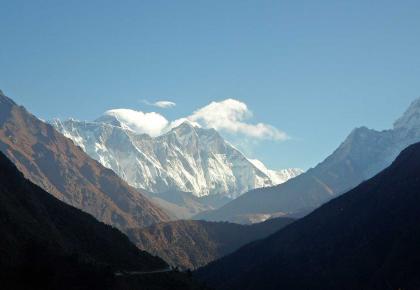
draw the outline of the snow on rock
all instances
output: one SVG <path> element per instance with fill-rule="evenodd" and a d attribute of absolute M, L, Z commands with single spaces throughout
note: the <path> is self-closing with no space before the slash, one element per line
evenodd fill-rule
<path fill-rule="evenodd" d="M 298 168 L 292 168 L 284 169 L 277 171 L 268 169 L 260 160 L 256 159 L 249 159 L 250 162 L 260 170 L 268 176 L 269 176 L 272 181 L 274 185 L 277 185 L 285 182 L 290 179 L 295 177 L 303 173 L 304 172 L 302 169 Z"/>
<path fill-rule="evenodd" d="M 301 173 L 300 169 L 287 169 L 279 171 L 268 170 L 260 161 L 247 159 L 242 153 L 227 142 L 213 129 L 203 129 L 189 122 L 182 123 L 165 134 L 153 137 L 140 132 L 154 129 L 151 125 L 137 126 L 133 125 L 135 118 L 144 118 L 144 116 L 133 115 L 130 120 L 124 120 L 118 112 L 112 111 L 93 122 L 78 121 L 73 119 L 62 121 L 55 119 L 50 123 L 65 136 L 71 139 L 89 155 L 105 166 L 111 169 L 131 185 L 152 192 L 163 192 L 171 190 L 190 192 L 197 196 L 205 196 L 215 194 L 221 194 L 234 198 L 247 191 L 257 188 L 271 186 L 281 183 Z"/>

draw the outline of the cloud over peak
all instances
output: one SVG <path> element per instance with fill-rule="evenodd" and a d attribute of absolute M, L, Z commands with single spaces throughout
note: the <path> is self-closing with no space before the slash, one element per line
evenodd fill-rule
<path fill-rule="evenodd" d="M 261 140 L 261 139 L 282 141 L 288 139 L 287 134 L 271 125 L 263 123 L 254 123 L 248 122 L 253 116 L 252 112 L 245 103 L 235 99 L 230 98 L 219 102 L 214 101 L 207 105 L 194 111 L 191 115 L 174 120 L 170 122 L 161 114 L 154 112 L 145 113 L 141 111 L 137 111 L 128 109 L 116 109 L 107 111 L 105 115 L 114 117 L 128 129 L 141 134 L 145 133 L 153 137 L 155 137 L 165 133 L 184 122 L 188 121 L 197 126 L 205 128 L 212 128 L 220 132 L 225 133 L 234 137 L 240 137 L 255 140 Z M 167 101 L 160 101 L 152 104 L 161 108 L 175 106 L 175 103 Z"/>
<path fill-rule="evenodd" d="M 129 109 L 112 109 L 114 110 L 109 110 L 104 113 L 105 116 L 111 116 L 118 120 L 124 128 L 135 132 L 141 134 L 147 134 L 154 137 L 161 135 L 164 130 L 168 127 L 168 120 L 164 117 L 158 113 L 152 112 L 146 113 Z"/>
<path fill-rule="evenodd" d="M 245 121 L 249 119 L 253 116 L 252 112 L 245 103 L 238 100 L 232 99 L 231 98 L 218 102 L 213 102 L 197 110 L 190 116 L 186 119 L 197 123 L 204 127 L 213 128 L 217 130 L 232 134 L 239 134 L 258 139 L 263 139 L 284 140 L 288 138 L 287 134 L 270 125 L 262 123 L 252 124 Z"/>

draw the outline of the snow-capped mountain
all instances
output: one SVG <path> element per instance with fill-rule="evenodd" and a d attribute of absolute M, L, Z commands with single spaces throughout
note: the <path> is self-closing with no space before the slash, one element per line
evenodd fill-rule
<path fill-rule="evenodd" d="M 59 131 L 83 149 L 87 154 L 115 172 L 132 186 L 152 192 L 165 192 L 171 190 L 190 192 L 197 196 L 205 196 L 215 194 L 221 194 L 234 198 L 247 191 L 257 188 L 271 186 L 281 183 L 301 173 L 303 171 L 294 169 L 277 172 L 268 170 L 260 161 L 257 166 L 221 137 L 215 129 L 203 129 L 187 121 L 160 136 L 152 137 L 146 134 L 138 134 L 131 125 L 118 118 L 118 114 L 106 114 L 93 122 L 78 121 L 73 119 L 64 121 L 54 120 L 50 123 Z"/>
<path fill-rule="evenodd" d="M 256 159 L 249 159 L 249 161 L 272 180 L 275 185 L 281 184 L 292 178 L 296 177 L 304 172 L 302 169 L 298 168 L 292 168 L 284 169 L 277 171 L 268 169 L 260 160 Z"/>

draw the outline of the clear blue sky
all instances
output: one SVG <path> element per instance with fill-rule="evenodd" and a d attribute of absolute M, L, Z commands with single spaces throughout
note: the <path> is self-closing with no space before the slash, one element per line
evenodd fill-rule
<path fill-rule="evenodd" d="M 420 96 L 420 1 L 369 0 L 335 1 L 196 1 L 40 1 L 0 0 L 0 89 L 41 118 L 68 117 L 91 120 L 110 108 L 130 108 L 143 111 L 156 110 L 141 103 L 141 99 L 155 100 L 166 99 L 176 102 L 177 106 L 170 110 L 160 111 L 170 120 L 185 116 L 214 100 L 221 100 L 231 97 L 245 102 L 254 113 L 254 118 L 249 122 L 264 122 L 284 131 L 293 138 L 284 142 L 264 141 L 255 145 L 250 155 L 257 157 L 273 168 L 296 166 L 306 168 L 313 166 L 333 151 L 354 127 L 363 125 L 379 129 L 388 128 L 413 99 Z"/>

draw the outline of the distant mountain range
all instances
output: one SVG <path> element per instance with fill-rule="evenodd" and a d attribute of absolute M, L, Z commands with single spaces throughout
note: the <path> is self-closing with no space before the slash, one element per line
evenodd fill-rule
<path fill-rule="evenodd" d="M 131 187 L 111 170 L 104 167 L 98 162 L 91 158 L 70 140 L 57 131 L 50 125 L 43 122 L 31 114 L 23 107 L 18 105 L 1 93 L 0 98 L 0 151 L 6 155 L 27 178 L 57 198 L 86 212 L 91 214 L 99 220 L 123 230 L 130 228 L 147 226 L 157 222 L 165 221 L 170 219 L 166 212 L 152 202 L 137 190 Z"/>
<path fill-rule="evenodd" d="M 321 290 L 388 289 L 398 289 L 413 290 L 420 289 L 420 157 L 420 142 L 404 150 L 390 167 L 343 195 L 329 202 L 302 219 L 297 221 L 265 239 L 251 243 L 231 254 L 197 271 L 195 276 L 216 289 L 242 289 L 247 290 L 256 289 Z M 418 118 L 417 114 L 412 117 Z"/>
<path fill-rule="evenodd" d="M 353 130 L 344 142 L 327 158 L 315 167 L 281 185 L 253 190 L 237 198 L 219 209 L 199 214 L 194 218 L 219 221 L 236 221 L 247 222 L 251 220 L 259 220 L 273 216 L 301 216 L 368 179 L 388 166 L 403 149 L 412 144 L 420 141 L 420 99 L 414 101 L 402 117 L 396 121 L 393 128 L 389 130 L 377 131 L 363 127 Z"/>
<path fill-rule="evenodd" d="M 281 183 L 302 173 L 301 169 L 289 169 L 278 171 L 268 170 L 260 161 L 250 161 L 238 150 L 222 138 L 216 130 L 200 128 L 187 121 L 174 128 L 165 134 L 153 138 L 145 134 L 140 134 L 130 129 L 130 124 L 124 123 L 123 118 L 119 117 L 118 110 L 112 110 L 93 122 L 78 121 L 71 119 L 64 121 L 54 120 L 50 123 L 65 136 L 73 140 L 75 144 L 81 147 L 87 154 L 115 172 L 131 186 L 154 193 L 158 193 L 174 191 L 189 192 L 198 197 L 213 195 L 222 195 L 234 199 L 243 193 L 256 188 L 272 186 Z"/>
<path fill-rule="evenodd" d="M 252 225 L 241 225 L 232 223 L 183 220 L 156 224 L 142 229 L 133 229 L 128 232 L 128 236 L 139 248 L 162 258 L 173 267 L 178 267 L 182 269 L 193 269 L 203 266 L 236 250 L 247 243 L 264 238 L 293 222 L 295 220 L 288 218 L 276 218 L 265 222 Z"/>

